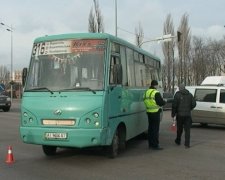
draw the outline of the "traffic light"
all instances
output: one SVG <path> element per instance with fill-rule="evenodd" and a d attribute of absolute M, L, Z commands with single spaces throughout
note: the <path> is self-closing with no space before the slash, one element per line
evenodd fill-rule
<path fill-rule="evenodd" d="M 179 31 L 177 31 L 177 41 L 180 42 L 182 33 Z"/>

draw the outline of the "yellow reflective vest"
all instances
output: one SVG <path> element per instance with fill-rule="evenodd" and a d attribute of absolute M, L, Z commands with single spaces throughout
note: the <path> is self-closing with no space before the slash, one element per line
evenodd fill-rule
<path fill-rule="evenodd" d="M 159 92 L 160 91 L 158 91 L 155 89 L 148 89 L 145 93 L 143 97 L 144 103 L 146 107 L 146 111 L 150 113 L 158 112 L 160 108 L 161 107 L 157 105 L 155 99 L 155 94 Z"/>

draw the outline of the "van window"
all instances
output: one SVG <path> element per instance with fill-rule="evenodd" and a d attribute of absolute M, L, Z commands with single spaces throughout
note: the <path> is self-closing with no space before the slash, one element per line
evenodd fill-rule
<path fill-rule="evenodd" d="M 225 90 L 223 89 L 221 89 L 220 92 L 220 103 L 225 103 Z"/>
<path fill-rule="evenodd" d="M 216 102 L 216 94 L 217 90 L 215 89 L 196 89 L 195 97 L 196 101 L 205 102 Z"/>

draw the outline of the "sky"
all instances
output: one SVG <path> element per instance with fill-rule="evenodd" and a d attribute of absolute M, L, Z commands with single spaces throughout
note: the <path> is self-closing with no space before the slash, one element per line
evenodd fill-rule
<path fill-rule="evenodd" d="M 5 65 L 10 71 L 11 65 L 11 44 L 13 48 L 13 70 L 21 70 L 25 67 L 28 67 L 31 53 L 32 45 L 35 38 L 47 35 L 69 33 L 88 32 L 88 19 L 90 10 L 93 6 L 93 0 L 6 0 L 0 0 L 0 21 L 7 26 L 0 25 L 0 65 Z M 199 36 L 204 39 L 221 40 L 225 35 L 225 9 L 224 11 L 225 4 L 224 0 L 167 0 L 117 0 L 117 35 L 122 38 L 132 43 L 135 43 L 135 29 L 140 22 L 144 32 L 144 40 L 149 40 L 154 39 L 163 35 L 163 25 L 168 14 L 171 13 L 175 31 L 178 29 L 180 22 L 182 16 L 187 12 L 189 19 L 188 18 L 192 36 Z M 98 0 L 103 18 L 105 32 L 111 34 L 115 35 L 115 0 Z M 161 44 L 156 42 L 142 44 L 144 49 L 162 58 L 162 51 Z M 8 26 L 13 28 L 13 32 L 6 31 Z"/>

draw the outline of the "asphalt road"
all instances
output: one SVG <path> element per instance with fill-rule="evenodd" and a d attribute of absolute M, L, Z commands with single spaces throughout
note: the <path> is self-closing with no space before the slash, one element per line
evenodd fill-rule
<path fill-rule="evenodd" d="M 19 119 L 20 115 L 19 108 L 20 105 L 18 100 L 14 100 L 12 108 L 10 112 L 6 112 L 0 111 L 0 179 L 3 180 L 59 180 L 66 180 L 75 179 L 84 180 L 88 179 L 95 180 L 151 180 L 202 180 L 223 180 L 225 177 L 225 126 L 211 126 L 204 128 L 199 125 L 193 125 L 191 132 L 191 149 L 185 149 L 183 145 L 179 146 L 174 144 L 175 134 L 169 128 L 171 124 L 170 111 L 165 111 L 161 124 L 160 135 L 160 143 L 164 150 L 160 151 L 155 151 L 147 149 L 147 141 L 144 139 L 134 139 L 128 142 L 126 151 L 120 155 L 115 159 L 108 159 L 101 149 L 60 149 L 59 153 L 55 156 L 50 158 L 45 156 L 42 151 L 41 146 L 36 145 L 24 144 L 19 137 Z M 15 162 L 10 165 L 5 163 L 8 145 L 12 145 Z"/>

